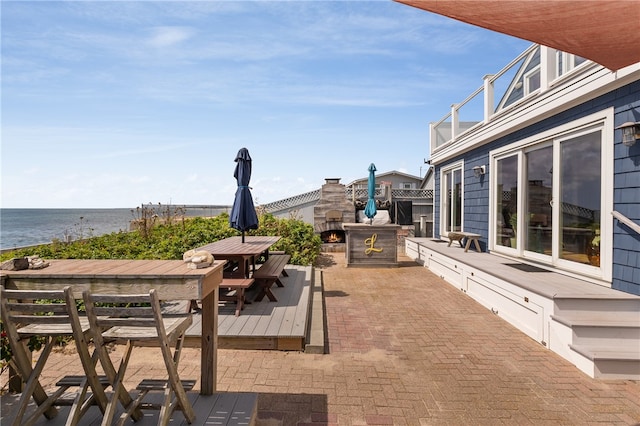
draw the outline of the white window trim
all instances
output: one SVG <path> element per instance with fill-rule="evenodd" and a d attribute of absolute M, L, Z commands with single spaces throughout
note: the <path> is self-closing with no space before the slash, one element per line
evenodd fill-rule
<path fill-rule="evenodd" d="M 465 205 L 464 188 L 465 184 L 464 179 L 464 160 L 463 160 L 446 165 L 448 166 L 440 168 L 440 214 L 439 221 L 440 237 L 448 240 L 448 230 L 445 229 L 445 222 L 443 213 L 446 207 L 445 200 L 446 197 L 443 190 L 444 182 L 444 175 L 448 172 L 458 169 L 461 170 L 461 211 L 461 230 L 464 231 L 464 203 Z"/>
<path fill-rule="evenodd" d="M 497 170 L 497 161 L 510 155 L 518 155 L 519 172 L 523 173 L 523 152 L 528 148 L 551 140 L 562 139 L 592 130 L 597 127 L 601 129 L 602 134 L 601 181 L 601 237 L 600 268 L 583 266 L 559 259 L 554 266 L 566 273 L 583 279 L 587 278 L 600 285 L 611 286 L 613 263 L 613 221 L 612 216 L 613 206 L 614 172 L 614 108 L 608 108 L 541 133 L 493 150 L 489 152 L 491 170 Z M 496 244 L 495 237 L 495 208 L 497 181 L 497 176 L 492 176 L 489 194 L 489 250 L 509 256 L 515 256 L 519 259 L 525 259 L 522 249 L 513 249 Z M 523 206 L 524 191 L 518 190 L 518 205 Z M 523 218 L 519 217 L 517 226 L 521 227 Z M 522 248 L 522 242 L 518 240 L 518 247 Z M 520 179 L 518 185 L 523 185 Z"/>

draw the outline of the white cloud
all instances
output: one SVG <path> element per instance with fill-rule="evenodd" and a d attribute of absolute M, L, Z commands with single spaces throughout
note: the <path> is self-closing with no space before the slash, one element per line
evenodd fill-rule
<path fill-rule="evenodd" d="M 147 42 L 149 44 L 153 47 L 157 48 L 172 47 L 188 40 L 193 36 L 194 31 L 190 28 L 182 27 L 160 26 L 162 27 L 155 27 L 151 29 L 151 35 Z"/>

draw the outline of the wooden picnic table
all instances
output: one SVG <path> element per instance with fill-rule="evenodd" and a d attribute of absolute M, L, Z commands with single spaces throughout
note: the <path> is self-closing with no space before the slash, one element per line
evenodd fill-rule
<path fill-rule="evenodd" d="M 216 260 L 210 268 L 191 269 L 182 260 L 51 260 L 48 267 L 36 270 L 30 269 L 15 271 L 0 270 L 0 277 L 2 285 L 9 289 L 36 290 L 62 289 L 66 286 L 71 286 L 76 299 L 82 299 L 82 292 L 86 290 L 97 293 L 116 294 L 133 294 L 148 293 L 152 288 L 156 290 L 161 300 L 202 300 L 201 372 L 201 395 L 212 395 L 216 389 L 217 341 L 218 321 L 218 287 L 222 280 L 222 272 L 226 260 Z"/>
<path fill-rule="evenodd" d="M 203 250 L 212 254 L 215 259 L 222 259 L 239 263 L 237 273 L 240 277 L 249 278 L 249 264 L 253 265 L 253 270 L 255 270 L 255 261 L 263 252 L 267 258 L 271 246 L 275 244 L 281 237 L 279 236 L 244 236 L 245 241 L 242 243 L 242 237 L 236 236 L 217 241 L 198 248 L 196 250 Z"/>

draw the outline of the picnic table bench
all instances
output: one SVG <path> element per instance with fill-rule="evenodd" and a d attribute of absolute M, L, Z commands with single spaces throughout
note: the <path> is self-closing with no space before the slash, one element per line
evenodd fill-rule
<path fill-rule="evenodd" d="M 255 280 L 254 278 L 247 279 L 223 278 L 223 279 L 220 285 L 221 293 L 219 296 L 219 301 L 230 301 L 236 303 L 235 316 L 239 316 L 241 311 L 244 307 L 246 290 L 254 284 Z"/>
<path fill-rule="evenodd" d="M 284 268 L 292 256 L 285 254 L 270 254 L 265 263 L 260 266 L 253 274 L 253 278 L 260 289 L 258 294 L 255 299 L 257 301 L 261 301 L 266 294 L 270 301 L 278 301 L 271 291 L 271 288 L 274 283 L 279 287 L 283 287 L 283 283 L 279 280 L 280 275 L 287 276 L 288 275 Z"/>
<path fill-rule="evenodd" d="M 450 247 L 453 241 L 458 241 L 461 247 L 464 247 L 466 253 L 470 249 L 471 242 L 473 242 L 477 252 L 482 253 L 478 240 L 482 236 L 479 234 L 471 233 L 467 232 L 457 231 L 455 232 L 449 232 L 448 235 L 449 240 L 448 247 Z M 462 240 L 465 239 L 466 243 L 464 246 Z"/>

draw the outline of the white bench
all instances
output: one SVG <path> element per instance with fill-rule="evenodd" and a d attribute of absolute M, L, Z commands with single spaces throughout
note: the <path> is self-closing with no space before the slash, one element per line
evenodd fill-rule
<path fill-rule="evenodd" d="M 464 247 L 466 253 L 469 250 L 472 240 L 477 252 L 482 253 L 478 240 L 481 236 L 480 234 L 476 234 L 467 232 L 455 231 L 457 232 L 449 232 L 448 235 L 449 240 L 448 247 L 450 247 L 453 241 L 458 241 L 461 247 Z M 466 239 L 466 243 L 464 246 L 462 239 Z"/>

